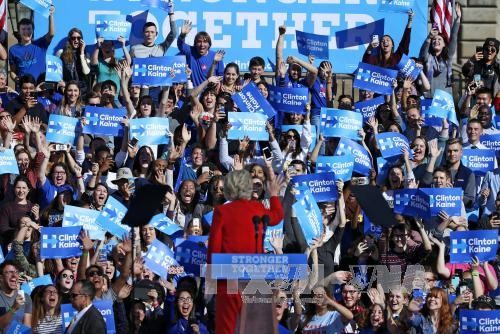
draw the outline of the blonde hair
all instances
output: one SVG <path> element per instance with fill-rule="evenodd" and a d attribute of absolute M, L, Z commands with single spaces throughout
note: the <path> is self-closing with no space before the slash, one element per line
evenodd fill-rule
<path fill-rule="evenodd" d="M 233 171 L 227 174 L 224 181 L 224 195 L 227 200 L 250 199 L 253 191 L 253 187 L 251 174 L 246 170 L 239 170 L 237 171 Z"/>

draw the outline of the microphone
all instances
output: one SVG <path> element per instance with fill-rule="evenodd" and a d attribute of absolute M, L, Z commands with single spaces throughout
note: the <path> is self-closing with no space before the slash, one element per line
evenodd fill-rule
<path fill-rule="evenodd" d="M 269 215 L 263 215 L 262 218 L 263 229 L 262 240 L 262 244 L 264 250 L 264 241 L 266 233 L 267 228 L 270 222 L 270 218 Z"/>
<path fill-rule="evenodd" d="M 254 225 L 255 237 L 255 244 L 256 254 L 258 251 L 258 241 L 259 223 L 261 222 L 261 218 L 258 216 L 256 215 L 252 217 L 252 221 Z"/>

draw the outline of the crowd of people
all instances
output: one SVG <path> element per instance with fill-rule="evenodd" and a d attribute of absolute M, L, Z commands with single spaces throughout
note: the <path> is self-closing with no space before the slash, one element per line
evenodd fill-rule
<path fill-rule="evenodd" d="M 128 48 L 125 36 L 113 42 L 99 38 L 94 46 L 86 46 L 81 29 L 73 28 L 68 33 L 64 48 L 57 53 L 63 63 L 63 82 L 45 82 L 45 56 L 56 30 L 55 7 L 51 5 L 47 35 L 33 40 L 34 23 L 28 19 L 18 21 L 18 43 L 6 49 L 0 46 L 0 58 L 9 62 L 9 73 L 0 69 L 0 140 L 2 151 L 13 150 L 19 169 L 19 175 L 0 172 L 0 243 L 5 259 L 0 265 L 0 333 L 6 333 L 15 322 L 32 328 L 33 333 L 105 333 L 107 325 L 93 303 L 102 300 L 112 301 L 116 333 L 233 333 L 237 323 L 221 314 L 227 305 L 217 303 L 213 295 L 205 294 L 205 279 L 188 274 L 181 277 L 174 270 L 163 278 L 146 266 L 142 258 L 156 239 L 174 250 L 176 240 L 145 221 L 129 237 L 107 234 L 105 240 L 92 240 L 84 229 L 80 234 L 82 257 L 43 259 L 40 255 L 40 237 L 43 227 L 61 227 L 66 205 L 102 211 L 111 196 L 127 207 L 134 206 L 135 194 L 148 185 L 164 186 L 167 190 L 155 210 L 145 216 L 162 213 L 183 230 L 179 237 L 208 236 L 208 260 L 229 241 L 212 236 L 211 229 L 228 229 L 235 232 L 247 230 L 237 210 L 222 225 L 220 215 L 228 201 L 248 201 L 269 210 L 273 225 L 283 218 L 283 232 L 270 234 L 270 247 L 263 251 L 277 254 L 306 253 L 312 271 L 307 280 L 277 286 L 272 297 L 279 333 L 457 333 L 460 309 L 496 310 L 500 269 L 498 259 L 483 262 L 474 257 L 462 264 L 450 263 L 450 234 L 454 231 L 495 230 L 500 227 L 500 170 L 498 166 L 481 176 L 462 164 L 463 148 L 488 149 L 479 141 L 482 134 L 500 134 L 493 119 L 500 111 L 500 64 L 497 60 L 500 42 L 491 37 L 463 64 L 462 73 L 467 83 L 465 91 L 457 91 L 453 84 L 452 65 L 456 51 L 462 11 L 457 2 L 449 40 L 433 26 L 414 62 L 423 69 L 419 77 L 397 77 L 392 91 L 376 109 L 376 113 L 359 130 L 359 143 L 369 152 L 372 168 L 368 176 L 354 172 L 351 179 L 337 180 L 338 201 L 318 203 L 322 217 L 322 234 L 312 242 L 307 242 L 295 210 L 294 176 L 321 172 L 315 163 L 322 156 L 333 156 L 340 138 L 325 137 L 321 132 L 320 117 L 322 107 L 354 111 L 355 102 L 373 100 L 380 95 L 362 89 L 357 96 L 338 94 L 334 61 L 284 55 L 285 26 L 279 26 L 274 77 L 264 77 L 265 60 L 255 54 L 244 76 L 223 50 L 212 51 L 211 36 L 202 30 L 195 35 L 193 46 L 185 42 L 193 23 L 185 21 L 177 28 L 173 6 L 168 13 L 171 31 L 163 42 L 158 40 L 158 27 L 150 21 L 143 26 L 144 42 Z M 459 188 L 463 190 L 462 214 L 453 217 L 443 212 L 429 220 L 394 213 L 395 225 L 378 232 L 366 228 L 368 223 L 352 187 L 360 183 L 374 185 L 392 210 L 395 191 L 407 188 Z M 241 111 L 231 96 L 251 84 L 268 100 L 271 86 L 309 89 L 309 101 L 302 112 L 279 111 L 266 125 L 269 141 L 230 140 L 227 113 Z M 85 124 L 85 107 L 126 108 L 123 137 L 95 136 L 78 133 L 76 145 L 49 143 L 46 138 L 50 114 L 79 118 Z M 178 54 L 186 56 L 188 81 L 165 87 L 145 87 L 132 82 L 132 64 L 136 58 L 163 57 L 176 41 Z M 409 52 L 413 15 L 411 11 L 398 46 L 388 33 L 368 45 L 362 62 L 391 69 Z M 422 285 L 410 289 L 399 284 L 386 290 L 380 282 L 365 283 L 367 273 L 352 270 L 375 265 L 406 268 L 420 264 L 424 271 Z M 142 145 L 128 135 L 130 119 L 153 117 L 169 119 L 169 145 Z M 422 98 L 432 98 L 437 89 L 460 96 L 456 104 L 457 125 L 444 118 L 440 125 L 425 125 L 421 105 Z M 399 132 L 408 138 L 412 152 L 403 149 L 399 158 L 381 178 L 376 160 L 382 155 L 374 136 L 384 132 Z M 20 285 L 49 273 L 55 284 L 37 286 L 30 295 L 19 292 Z M 77 314 L 66 328 L 63 324 L 61 305 L 71 303 Z M 123 58 L 115 56 L 115 46 L 122 48 Z M 213 222 L 205 217 L 213 211 Z M 324 276 L 316 275 L 321 265 Z M 15 85 L 7 86 L 8 77 Z"/>

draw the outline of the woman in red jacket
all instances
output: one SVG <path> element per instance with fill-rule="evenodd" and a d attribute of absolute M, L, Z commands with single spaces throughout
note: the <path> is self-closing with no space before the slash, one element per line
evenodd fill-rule
<path fill-rule="evenodd" d="M 270 195 L 270 209 L 266 209 L 260 201 L 252 201 L 251 197 L 253 189 L 251 175 L 246 169 L 230 172 L 225 178 L 224 191 L 225 198 L 231 202 L 223 205 L 217 206 L 214 211 L 208 246 L 208 261 L 210 265 L 212 253 L 263 253 L 263 239 L 264 235 L 263 224 L 258 225 L 257 242 L 255 238 L 255 228 L 252 217 L 268 215 L 270 219 L 269 226 L 275 226 L 283 219 L 283 209 L 278 196 L 278 187 L 274 178 L 268 181 L 268 191 Z M 240 294 L 226 294 L 226 281 L 219 281 L 217 285 L 216 306 L 216 333 L 234 333 L 237 318 L 242 306 L 242 300 Z"/>

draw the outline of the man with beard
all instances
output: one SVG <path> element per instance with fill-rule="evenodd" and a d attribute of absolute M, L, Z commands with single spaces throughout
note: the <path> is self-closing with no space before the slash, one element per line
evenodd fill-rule
<path fill-rule="evenodd" d="M 14 261 L 8 260 L 0 264 L 0 329 L 1 329 L 0 333 L 6 333 L 8 328 L 12 321 L 16 321 L 25 325 L 31 327 L 32 311 L 32 302 L 29 295 L 23 295 L 19 293 L 19 271 Z"/>

